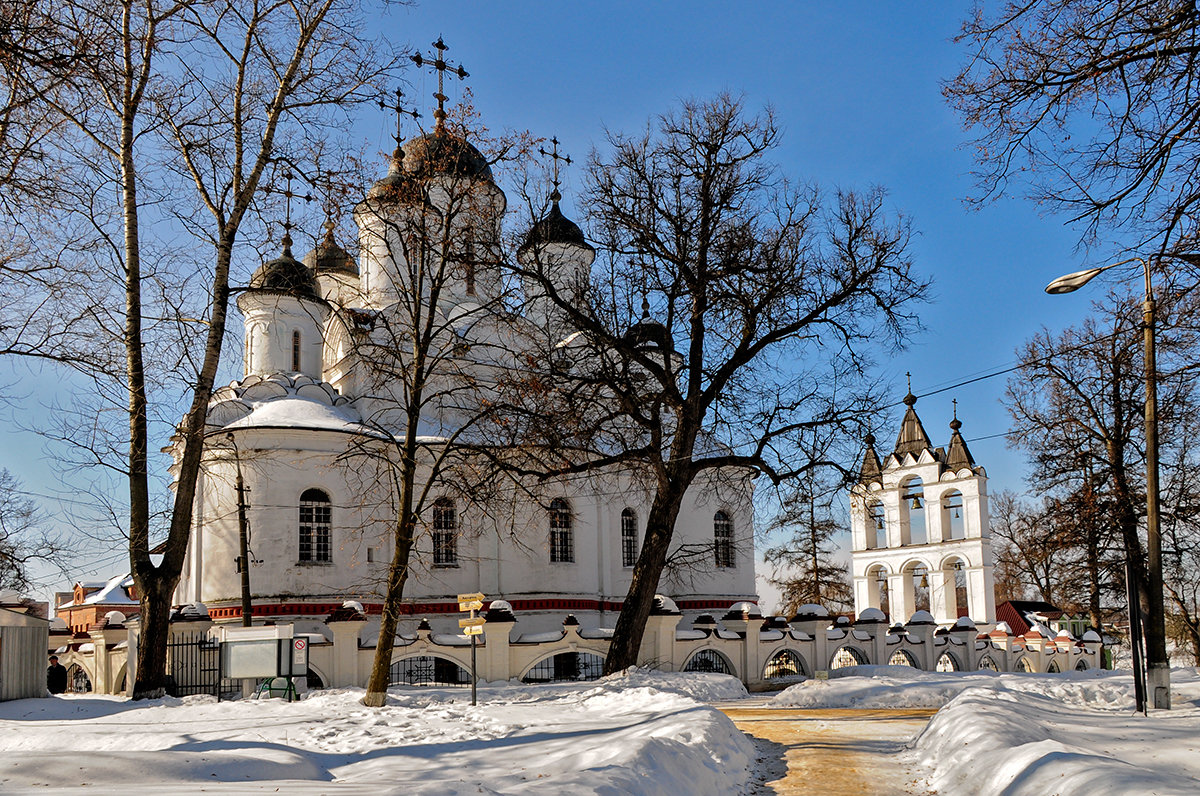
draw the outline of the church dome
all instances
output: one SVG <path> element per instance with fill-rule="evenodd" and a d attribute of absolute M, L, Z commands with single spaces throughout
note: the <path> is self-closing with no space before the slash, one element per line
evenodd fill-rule
<path fill-rule="evenodd" d="M 555 243 L 570 244 L 591 249 L 579 227 L 561 212 L 559 203 L 555 200 L 549 213 L 533 225 L 520 248 L 523 251 L 534 246 Z"/>
<path fill-rule="evenodd" d="M 319 299 L 318 287 L 312 270 L 292 256 L 289 248 L 285 248 L 283 255 L 260 266 L 251 277 L 249 284 L 250 289 L 292 295 L 300 298 Z"/>
<path fill-rule="evenodd" d="M 437 175 L 447 175 L 492 181 L 492 173 L 487 159 L 472 145 L 464 139 L 447 131 L 442 127 L 433 132 L 409 140 L 402 145 L 404 171 L 421 179 Z"/>
<path fill-rule="evenodd" d="M 393 156 L 392 163 L 386 176 L 375 182 L 367 194 L 367 199 L 400 204 L 424 204 L 428 206 L 428 200 L 423 188 L 413 176 L 404 172 L 401 166 L 403 155 L 403 150 L 397 150 L 398 157 Z"/>
<path fill-rule="evenodd" d="M 314 274 L 318 275 L 324 273 L 340 273 L 359 276 L 359 269 L 352 256 L 338 245 L 333 236 L 333 227 L 332 223 L 327 223 L 325 235 L 314 250 L 305 255 L 302 261 Z"/>

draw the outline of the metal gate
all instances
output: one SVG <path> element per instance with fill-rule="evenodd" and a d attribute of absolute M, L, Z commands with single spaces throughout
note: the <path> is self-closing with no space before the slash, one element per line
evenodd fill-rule
<path fill-rule="evenodd" d="M 200 694 L 220 695 L 221 690 L 219 642 L 210 638 L 205 631 L 172 634 L 167 646 L 168 670 L 170 674 L 167 686 L 167 693 L 177 697 Z"/>

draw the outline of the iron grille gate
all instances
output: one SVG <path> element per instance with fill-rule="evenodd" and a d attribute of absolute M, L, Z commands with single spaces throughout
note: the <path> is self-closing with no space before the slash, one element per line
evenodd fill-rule
<path fill-rule="evenodd" d="M 167 687 L 168 694 L 178 697 L 201 694 L 220 696 L 222 685 L 220 674 L 220 643 L 208 637 L 207 632 L 174 633 L 167 644 L 168 664 L 170 675 Z"/>

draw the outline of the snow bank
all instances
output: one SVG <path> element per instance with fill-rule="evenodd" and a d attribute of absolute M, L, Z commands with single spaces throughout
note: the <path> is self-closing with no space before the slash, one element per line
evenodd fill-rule
<path fill-rule="evenodd" d="M 1144 717 L 1124 711 L 1084 709 L 1041 694 L 972 689 L 962 693 L 937 713 L 915 743 L 911 761 L 932 771 L 928 785 L 942 796 L 1047 796 L 1085 794 L 1156 794 L 1160 796 L 1194 796 L 1200 789 L 1200 710 L 1192 706 Z"/>
<path fill-rule="evenodd" d="M 901 666 L 858 666 L 833 671 L 828 681 L 808 680 L 788 688 L 772 699 L 770 704 L 775 707 L 814 708 L 940 708 L 969 688 L 1043 695 L 1074 705 L 1132 710 L 1134 705 L 1130 673 L 1099 670 L 1053 674 L 998 673 L 986 671 L 937 673 Z"/>
<path fill-rule="evenodd" d="M 724 714 L 695 700 L 744 696 L 740 682 L 720 675 L 631 671 L 593 683 L 480 687 L 480 705 L 471 708 L 465 689 L 394 688 L 384 709 L 361 706 L 362 689 L 325 689 L 298 703 L 250 700 L 218 703 L 209 696 L 134 702 L 108 697 L 73 697 L 0 703 L 0 792 L 56 793 L 88 784 L 101 791 L 128 794 L 285 792 L 289 793 L 504 794 L 728 794 L 742 791 L 754 758 L 754 747 Z"/>

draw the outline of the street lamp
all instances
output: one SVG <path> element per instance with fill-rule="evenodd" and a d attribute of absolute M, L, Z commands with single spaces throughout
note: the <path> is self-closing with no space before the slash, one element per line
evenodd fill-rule
<path fill-rule="evenodd" d="M 1153 298 L 1150 263 L 1146 259 L 1135 257 L 1120 262 L 1068 274 L 1055 279 L 1044 289 L 1051 294 L 1061 294 L 1075 291 L 1106 270 L 1135 261 L 1142 264 L 1144 272 L 1143 332 L 1145 364 L 1145 425 L 1147 472 L 1146 476 L 1147 558 L 1147 607 L 1142 631 L 1146 642 L 1147 682 L 1155 709 L 1170 709 L 1170 672 L 1166 646 L 1159 509 L 1159 471 L 1155 337 L 1155 302 Z M 1134 624 L 1131 606 L 1131 636 Z"/>

